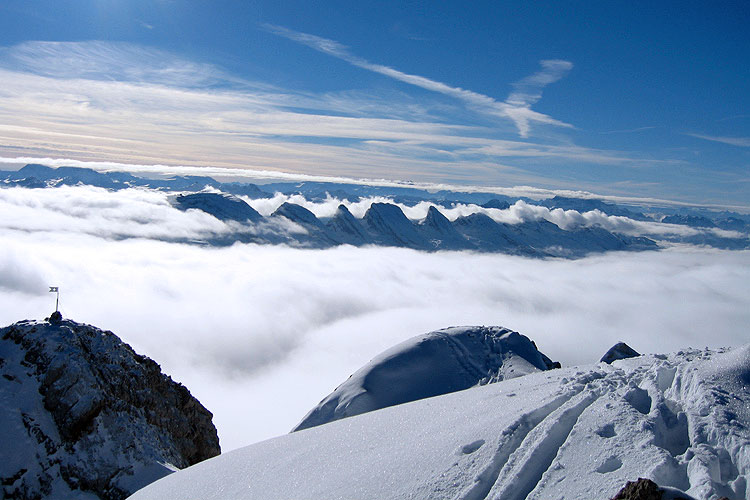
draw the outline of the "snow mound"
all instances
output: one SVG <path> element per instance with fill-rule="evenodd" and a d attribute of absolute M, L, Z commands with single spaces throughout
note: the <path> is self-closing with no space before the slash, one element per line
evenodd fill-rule
<path fill-rule="evenodd" d="M 697 499 L 707 500 L 719 497 L 750 499 L 750 345 L 728 351 L 686 350 L 669 355 L 647 355 L 617 361 L 541 372 L 375 411 L 271 439 L 217 457 L 159 480 L 133 495 L 132 500 L 223 499 L 341 499 L 364 498 L 390 499 L 441 498 L 522 500 L 527 499 L 611 499 L 625 483 L 639 477 L 649 478 L 668 491 L 679 491 Z"/>
<path fill-rule="evenodd" d="M 412 338 L 382 353 L 351 376 L 320 403 L 295 427 L 296 431 L 320 425 L 343 418 L 395 405 L 457 391 L 480 385 L 520 376 L 558 366 L 538 350 L 532 341 L 519 333 L 500 327 L 479 327 L 475 326 L 442 329 Z"/>

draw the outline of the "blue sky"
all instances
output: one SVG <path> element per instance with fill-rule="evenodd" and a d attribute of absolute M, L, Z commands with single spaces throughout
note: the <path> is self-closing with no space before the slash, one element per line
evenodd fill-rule
<path fill-rule="evenodd" d="M 45 158 L 141 165 L 185 166 L 251 170 L 271 177 L 282 174 L 396 180 L 481 186 L 526 186 L 712 204 L 750 206 L 750 6 L 744 2 L 354 2 L 123 0 L 28 1 L 5 0 L 0 6 L 0 154 L 1 158 Z"/>

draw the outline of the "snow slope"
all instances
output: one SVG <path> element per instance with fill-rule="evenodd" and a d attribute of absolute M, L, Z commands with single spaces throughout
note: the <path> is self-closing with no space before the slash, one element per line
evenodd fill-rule
<path fill-rule="evenodd" d="M 668 355 L 650 355 L 585 366 L 546 371 L 375 411 L 261 442 L 211 459 L 157 481 L 130 497 L 134 500 L 203 499 L 424 499 L 547 499 L 610 498 L 628 481 L 643 476 L 703 500 L 720 496 L 750 499 L 747 482 L 750 477 L 750 345 L 730 350 L 714 351 L 689 349 Z"/>
<path fill-rule="evenodd" d="M 411 338 L 383 352 L 351 376 L 324 399 L 295 427 L 294 431 L 305 429 L 343 418 L 395 405 L 465 389 L 477 385 L 495 382 L 549 369 L 560 364 L 554 363 L 537 349 L 533 342 L 519 333 L 500 327 L 476 327 L 447 328 Z"/>

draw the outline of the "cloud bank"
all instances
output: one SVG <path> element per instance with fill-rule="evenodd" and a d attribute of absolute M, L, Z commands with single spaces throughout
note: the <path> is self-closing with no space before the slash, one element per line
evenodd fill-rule
<path fill-rule="evenodd" d="M 60 188 L 56 204 L 45 198 L 3 201 L 0 234 L 0 324 L 46 316 L 54 309 L 54 296 L 47 293 L 47 286 L 60 286 L 62 313 L 67 317 L 114 331 L 138 351 L 157 360 L 166 372 L 185 385 L 213 412 L 225 451 L 288 431 L 307 411 L 340 382 L 379 352 L 413 335 L 452 325 L 480 324 L 505 326 L 534 338 L 541 350 L 566 365 L 595 361 L 613 344 L 622 339 L 641 352 L 665 352 L 690 347 L 736 345 L 746 342 L 750 313 L 750 252 L 729 252 L 685 248 L 654 252 L 611 254 L 572 261 L 535 259 L 454 252 L 427 254 L 404 249 L 340 247 L 328 250 L 302 250 L 276 246 L 235 245 L 219 249 L 146 239 L 160 232 L 148 228 L 146 212 L 162 226 L 198 235 L 213 224 L 192 212 L 172 213 L 152 193 L 124 192 L 121 198 L 96 198 L 97 191 Z M 126 228 L 143 237 L 120 239 Z M 55 212 L 60 217 L 45 222 Z"/>
<path fill-rule="evenodd" d="M 304 231 L 301 227 L 283 219 L 269 219 L 258 225 L 245 225 L 232 221 L 221 221 L 199 210 L 180 211 L 171 205 L 169 193 L 144 189 L 128 189 L 113 192 L 90 186 L 62 186 L 52 189 L 40 189 L 12 188 L 0 189 L 0 212 L 13 215 L 0 220 L 0 229 L 15 231 L 56 233 L 61 230 L 109 239 L 138 238 L 173 241 L 202 241 L 238 233 L 280 235 Z M 566 230 L 573 230 L 583 227 L 600 227 L 612 232 L 633 236 L 645 236 L 653 238 L 687 237 L 705 234 L 722 238 L 747 239 L 742 233 L 714 228 L 695 228 L 684 225 L 635 220 L 625 217 L 608 215 L 598 210 L 583 213 L 573 210 L 551 209 L 519 200 L 507 209 L 502 210 L 460 203 L 448 208 L 425 201 L 412 205 L 399 203 L 388 197 L 374 196 L 352 201 L 330 196 L 322 201 L 310 201 L 300 195 L 288 195 L 277 193 L 271 198 L 253 199 L 241 197 L 264 217 L 270 216 L 284 203 L 288 202 L 305 207 L 319 218 L 333 217 L 340 205 L 345 205 L 354 216 L 361 219 L 373 203 L 389 203 L 397 205 L 410 220 L 419 221 L 426 217 L 430 207 L 434 206 L 451 221 L 476 213 L 483 213 L 500 223 L 511 224 L 547 220 Z"/>

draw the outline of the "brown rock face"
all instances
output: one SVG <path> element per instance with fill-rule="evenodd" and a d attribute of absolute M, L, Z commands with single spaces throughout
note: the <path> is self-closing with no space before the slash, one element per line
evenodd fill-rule
<path fill-rule="evenodd" d="M 139 355 L 112 333 L 87 325 L 61 319 L 54 322 L 20 322 L 0 330 L 0 395 L 8 394 L 10 408 L 0 414 L 0 438 L 1 442 L 12 442 L 28 459 L 0 464 L 0 482 L 3 495 L 8 498 L 69 497 L 77 491 L 87 491 L 105 499 L 120 499 L 170 472 L 171 466 L 183 468 L 219 454 L 220 448 L 211 413 L 194 398 L 186 388 L 161 372 L 159 365 L 147 357 Z"/>
<path fill-rule="evenodd" d="M 648 479 L 640 478 L 636 481 L 629 481 L 617 494 L 612 500 L 661 500 L 662 496 L 662 491 L 657 484 Z"/>
<path fill-rule="evenodd" d="M 628 482 L 617 494 L 612 500 L 661 500 L 664 492 L 656 483 L 648 479 L 640 478 L 636 481 Z M 669 496 L 677 500 L 689 500 L 688 497 L 676 496 Z M 730 500 L 724 497 L 717 500 Z"/>

